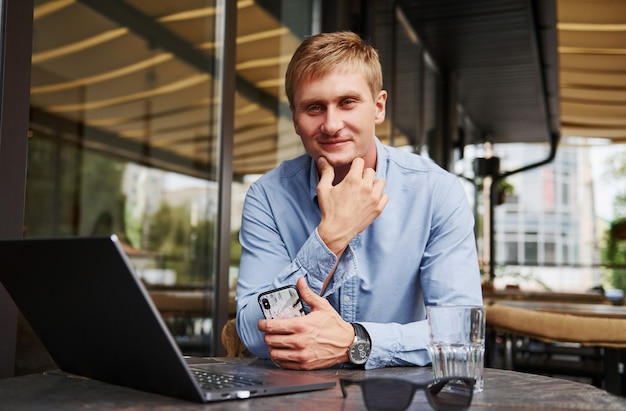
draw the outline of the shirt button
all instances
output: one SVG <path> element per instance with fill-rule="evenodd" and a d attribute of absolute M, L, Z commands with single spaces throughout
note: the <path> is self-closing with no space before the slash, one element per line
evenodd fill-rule
<path fill-rule="evenodd" d="M 343 298 L 344 302 L 348 302 L 350 301 L 350 297 L 348 296 L 344 296 Z"/>

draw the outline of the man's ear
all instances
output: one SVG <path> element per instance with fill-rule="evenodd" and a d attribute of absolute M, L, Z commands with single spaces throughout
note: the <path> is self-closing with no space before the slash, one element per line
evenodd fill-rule
<path fill-rule="evenodd" d="M 387 90 L 381 90 L 378 95 L 375 102 L 376 106 L 375 124 L 379 125 L 383 123 L 385 118 L 386 112 L 386 108 Z"/>
<path fill-rule="evenodd" d="M 299 127 L 297 123 L 293 109 L 292 110 L 292 120 L 294 127 L 294 129 L 297 135 L 301 136 L 300 128 Z"/>

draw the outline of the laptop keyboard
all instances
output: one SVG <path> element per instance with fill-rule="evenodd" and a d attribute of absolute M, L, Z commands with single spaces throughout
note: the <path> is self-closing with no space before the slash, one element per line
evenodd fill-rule
<path fill-rule="evenodd" d="M 221 373 L 216 373 L 197 370 L 192 370 L 195 377 L 202 388 L 206 390 L 228 388 L 233 388 L 246 387 L 263 384 L 261 381 L 240 376 Z"/>

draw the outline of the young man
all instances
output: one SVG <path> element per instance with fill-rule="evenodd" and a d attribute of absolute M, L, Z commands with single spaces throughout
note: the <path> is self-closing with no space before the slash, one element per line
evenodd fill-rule
<path fill-rule="evenodd" d="M 343 363 L 364 364 L 366 369 L 398 365 L 424 365 L 430 362 L 428 351 L 429 336 L 425 305 L 460 304 L 483 305 L 473 227 L 473 217 L 464 190 L 456 177 L 420 156 L 383 145 L 375 135 L 375 127 L 384 121 L 387 92 L 382 89 L 382 73 L 377 51 L 352 33 L 342 32 L 310 36 L 297 49 L 287 69 L 286 85 L 295 131 L 300 137 L 307 154 L 285 162 L 259 179 L 249 189 L 244 206 L 240 240 L 243 248 L 237 287 L 237 328 L 242 341 L 254 355 L 271 359 L 283 368 L 318 369 Z M 264 320 L 257 299 L 261 292 L 295 283 L 310 312 L 306 316 L 290 319 Z"/>

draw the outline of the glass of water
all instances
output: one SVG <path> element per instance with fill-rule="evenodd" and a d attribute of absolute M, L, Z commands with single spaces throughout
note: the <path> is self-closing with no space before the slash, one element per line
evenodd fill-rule
<path fill-rule="evenodd" d="M 474 388 L 475 393 L 482 392 L 484 387 L 484 380 L 483 376 L 485 343 L 485 306 L 468 306 L 427 306 L 430 335 L 430 342 L 429 349 L 432 361 L 432 367 L 435 379 L 455 376 L 473 378 L 476 382 Z"/>

